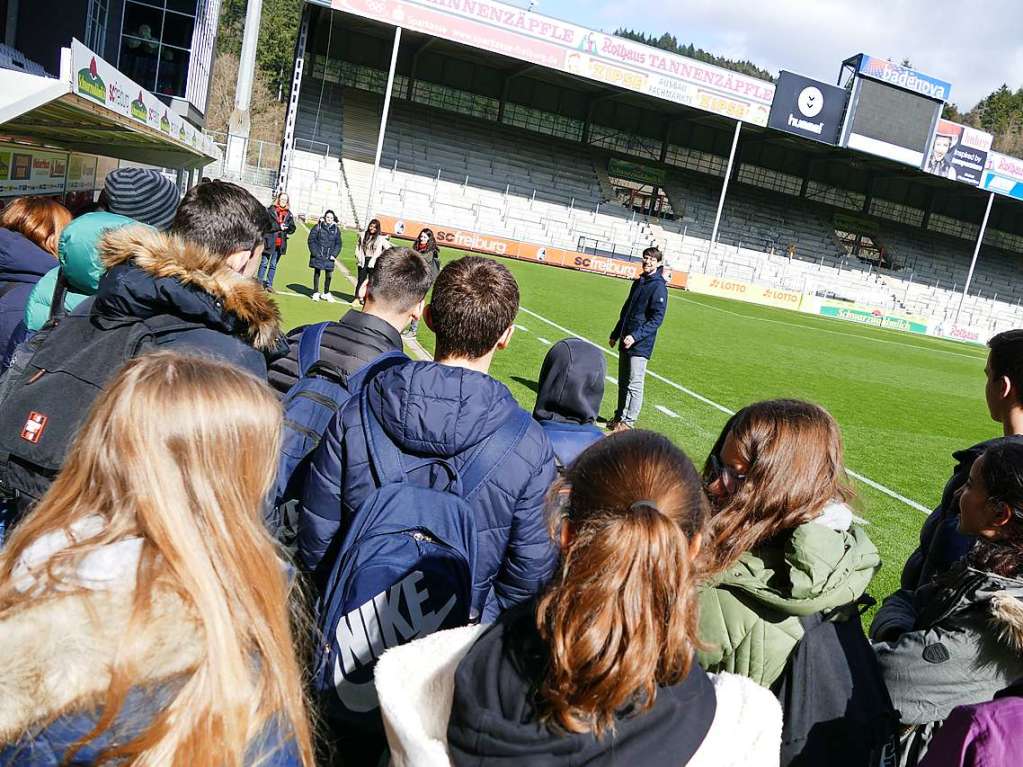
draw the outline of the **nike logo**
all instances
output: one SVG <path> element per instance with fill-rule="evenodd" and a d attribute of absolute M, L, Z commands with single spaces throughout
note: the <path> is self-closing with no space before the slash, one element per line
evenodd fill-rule
<path fill-rule="evenodd" d="M 419 590 L 418 585 L 425 575 L 420 571 L 414 571 L 400 581 L 342 617 L 337 626 L 336 635 L 339 651 L 334 660 L 334 685 L 340 700 L 351 712 L 366 713 L 378 707 L 378 701 L 373 679 L 360 683 L 350 680 L 354 672 L 371 664 L 389 648 L 435 632 L 443 623 L 458 601 L 453 594 L 439 611 L 423 613 L 422 607 L 429 597 L 427 590 Z M 410 620 L 406 621 L 400 609 L 403 598 Z"/>

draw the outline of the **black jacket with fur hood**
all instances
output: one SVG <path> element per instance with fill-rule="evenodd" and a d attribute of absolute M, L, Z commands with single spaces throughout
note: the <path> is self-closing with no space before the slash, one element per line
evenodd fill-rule
<path fill-rule="evenodd" d="M 107 318 L 135 317 L 143 319 L 164 315 L 170 315 L 196 324 L 195 328 L 168 334 L 161 339 L 161 345 L 172 350 L 205 353 L 244 368 L 261 379 L 266 380 L 268 363 L 287 353 L 287 344 L 280 327 L 279 309 L 254 280 L 236 273 L 218 258 L 199 246 L 145 227 L 127 227 L 106 233 L 100 244 L 101 257 L 108 270 L 102 279 L 89 311 Z"/>

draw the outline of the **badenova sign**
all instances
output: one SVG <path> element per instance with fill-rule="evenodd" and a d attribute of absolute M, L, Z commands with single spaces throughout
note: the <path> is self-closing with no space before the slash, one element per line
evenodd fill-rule
<path fill-rule="evenodd" d="M 765 127 L 775 92 L 774 84 L 625 39 L 599 32 L 493 0 L 313 0 L 332 9 L 380 21 L 571 74 Z"/>
<path fill-rule="evenodd" d="M 783 70 L 776 84 L 776 92 L 769 119 L 769 127 L 802 137 L 833 145 L 838 145 L 848 94 L 847 90 Z"/>

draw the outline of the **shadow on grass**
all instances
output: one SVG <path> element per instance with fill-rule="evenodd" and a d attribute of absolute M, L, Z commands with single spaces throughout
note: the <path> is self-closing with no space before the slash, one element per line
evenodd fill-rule
<path fill-rule="evenodd" d="M 511 376 L 511 380 L 521 384 L 531 390 L 534 394 L 538 392 L 538 384 L 536 380 L 526 378 L 517 376 Z"/>
<path fill-rule="evenodd" d="M 308 297 L 313 296 L 313 291 L 310 286 L 297 283 L 291 283 L 287 285 L 287 289 L 297 294 Z M 332 287 L 331 292 L 335 297 L 347 302 L 354 301 L 354 293 L 345 292 Z"/>

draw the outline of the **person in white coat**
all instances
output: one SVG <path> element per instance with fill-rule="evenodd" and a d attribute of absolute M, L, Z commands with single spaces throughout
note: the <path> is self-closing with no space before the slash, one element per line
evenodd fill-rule
<path fill-rule="evenodd" d="M 381 226 L 378 219 L 372 219 L 363 234 L 357 242 L 356 249 L 357 275 L 356 296 L 362 296 L 361 289 L 375 266 L 378 258 L 386 250 L 391 247 L 391 243 L 381 232 Z"/>
<path fill-rule="evenodd" d="M 584 451 L 550 493 L 551 528 L 563 552 L 559 569 L 540 599 L 505 612 L 492 626 L 471 626 L 438 633 L 386 652 L 377 665 L 375 679 L 393 766 L 450 767 L 520 764 L 543 767 L 574 764 L 715 767 L 777 767 L 779 760 L 782 709 L 771 692 L 749 680 L 731 674 L 707 675 L 693 659 L 697 643 L 697 585 L 703 574 L 700 553 L 709 508 L 692 462 L 663 436 L 641 430 L 612 435 Z"/>

